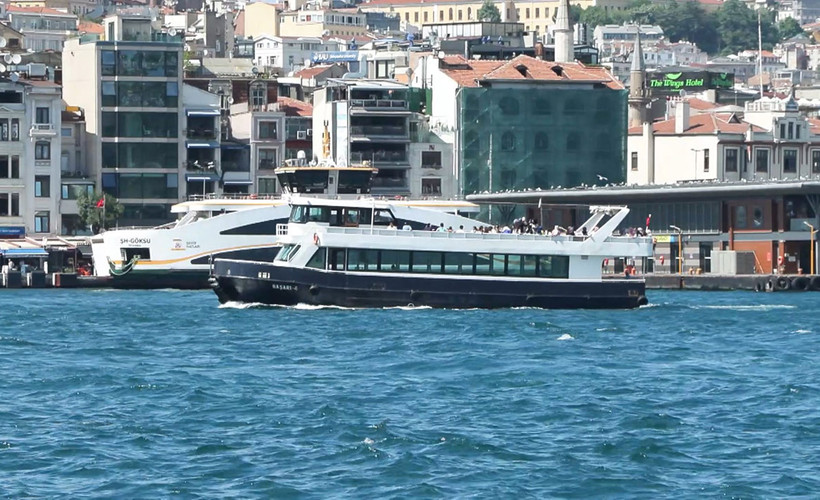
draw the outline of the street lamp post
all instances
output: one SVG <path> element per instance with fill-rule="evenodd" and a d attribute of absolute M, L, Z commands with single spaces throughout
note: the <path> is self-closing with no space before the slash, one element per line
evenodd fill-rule
<path fill-rule="evenodd" d="M 815 258 L 815 253 L 814 236 L 817 231 L 814 226 L 806 221 L 803 223 L 810 228 L 810 274 L 813 275 L 815 274 L 816 265 Z"/>
<path fill-rule="evenodd" d="M 673 225 L 668 226 L 677 232 L 678 236 L 678 273 L 682 275 L 682 265 L 683 261 L 682 246 L 682 230 L 680 227 Z"/>
<path fill-rule="evenodd" d="M 694 152 L 694 180 L 697 181 L 698 179 L 698 153 L 705 150 L 703 149 L 690 148 L 691 151 Z"/>

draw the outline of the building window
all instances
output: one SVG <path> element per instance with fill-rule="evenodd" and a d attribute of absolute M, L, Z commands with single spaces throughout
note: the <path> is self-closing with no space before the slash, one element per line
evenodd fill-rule
<path fill-rule="evenodd" d="M 35 117 L 35 123 L 40 124 L 50 124 L 49 107 L 37 107 Z"/>
<path fill-rule="evenodd" d="M 422 194 L 425 195 L 441 195 L 441 178 L 422 178 L 421 182 Z"/>
<path fill-rule="evenodd" d="M 638 171 L 638 153 L 636 152 L 631 152 L 631 170 L 634 171 Z"/>
<path fill-rule="evenodd" d="M 422 168 L 429 168 L 438 169 L 442 167 L 441 152 L 439 151 L 423 151 L 421 155 L 421 164 Z"/>
<path fill-rule="evenodd" d="M 580 147 L 580 142 L 579 137 L 577 133 L 573 132 L 567 136 L 566 145 L 566 151 L 578 151 Z"/>
<path fill-rule="evenodd" d="M 747 224 L 746 217 L 746 207 L 741 205 L 735 207 L 735 223 L 734 227 L 737 229 L 742 229 L 746 228 Z"/>
<path fill-rule="evenodd" d="M 784 149 L 783 154 L 783 173 L 797 173 L 797 149 Z"/>
<path fill-rule="evenodd" d="M 258 178 L 258 194 L 276 194 L 276 178 Z"/>
<path fill-rule="evenodd" d="M 426 12 L 423 12 L 423 21 L 426 22 L 428 21 L 428 12 L 424 11 Z"/>
<path fill-rule="evenodd" d="M 503 97 L 499 102 L 499 107 L 504 115 L 510 115 L 514 116 L 519 114 L 519 104 L 517 99 L 513 97 Z"/>
<path fill-rule="evenodd" d="M 19 179 L 20 177 L 19 156 L 11 156 L 11 157 L 3 155 L 4 156 L 0 156 L 0 179 L 8 178 L 15 179 Z"/>
<path fill-rule="evenodd" d="M 414 22 L 418 22 L 419 20 L 419 14 L 420 13 L 416 12 L 414 14 Z"/>
<path fill-rule="evenodd" d="M 472 14 L 471 9 L 469 6 L 467 9 L 467 18 L 468 20 L 472 19 Z"/>
<path fill-rule="evenodd" d="M 0 217 L 7 217 L 11 216 L 13 217 L 20 216 L 20 212 L 19 193 L 0 193 Z"/>
<path fill-rule="evenodd" d="M 35 212 L 34 224 L 36 233 L 48 233 L 50 226 L 50 217 L 49 212 L 45 211 L 40 212 Z"/>
<path fill-rule="evenodd" d="M 709 172 L 710 168 L 710 154 L 709 156 L 710 151 L 708 149 L 704 149 L 703 166 L 703 171 L 705 172 Z"/>
<path fill-rule="evenodd" d="M 752 206 L 752 224 L 753 228 L 762 228 L 764 224 L 764 213 L 762 207 L 758 206 Z"/>
<path fill-rule="evenodd" d="M 35 197 L 47 198 L 50 197 L 50 176 L 35 176 Z"/>
<path fill-rule="evenodd" d="M 536 18 L 540 17 L 540 8 L 537 8 L 536 6 L 535 11 L 535 16 Z"/>
<path fill-rule="evenodd" d="M 765 173 L 769 171 L 769 149 L 755 149 L 755 171 L 758 172 Z"/>
<path fill-rule="evenodd" d="M 463 11 L 460 9 L 459 9 L 457 14 L 459 22 L 460 21 L 463 19 Z"/>
<path fill-rule="evenodd" d="M 515 136 L 513 132 L 508 131 L 502 134 L 501 143 L 501 150 L 508 152 L 515 150 L 516 146 Z"/>
<path fill-rule="evenodd" d="M 725 167 L 724 170 L 727 172 L 738 172 L 738 150 L 735 148 L 725 149 L 725 159 L 724 163 Z"/>
<path fill-rule="evenodd" d="M 48 160 L 51 158 L 50 149 L 50 142 L 40 141 L 35 144 L 35 160 Z"/>
<path fill-rule="evenodd" d="M 72 135 L 72 131 L 70 127 L 62 127 L 61 130 L 61 136 L 64 137 L 71 137 Z"/>
<path fill-rule="evenodd" d="M 448 20 L 452 21 L 453 19 L 453 8 L 449 8 L 448 16 Z"/>
<path fill-rule="evenodd" d="M 812 150 L 812 173 L 816 174 L 820 172 L 820 150 Z"/>
<path fill-rule="evenodd" d="M 252 107 L 257 108 L 262 108 L 267 104 L 266 100 L 267 96 L 267 88 L 263 85 L 258 84 L 251 87 L 251 103 Z"/>
<path fill-rule="evenodd" d="M 536 150 L 544 150 L 548 149 L 548 136 L 546 132 L 536 132 L 534 142 L 534 146 Z"/>
<path fill-rule="evenodd" d="M 273 169 L 277 167 L 277 149 L 259 149 L 259 160 L 258 169 Z"/>
<path fill-rule="evenodd" d="M 20 126 L 19 119 L 17 118 L 12 118 L 11 123 L 11 140 L 14 141 L 19 141 L 19 139 L 20 133 L 19 135 Z"/>
<path fill-rule="evenodd" d="M 788 125 L 788 139 L 793 139 L 793 134 L 794 126 L 793 122 L 789 122 Z"/>
<path fill-rule="evenodd" d="M 277 139 L 277 122 L 273 121 L 259 121 L 259 139 Z"/>

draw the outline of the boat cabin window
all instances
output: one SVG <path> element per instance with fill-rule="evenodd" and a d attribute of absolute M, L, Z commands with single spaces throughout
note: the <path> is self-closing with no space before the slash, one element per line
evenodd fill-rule
<path fill-rule="evenodd" d="M 123 262 L 130 262 L 136 255 L 141 260 L 150 260 L 150 252 L 149 248 L 121 248 L 121 253 Z"/>
<path fill-rule="evenodd" d="M 325 223 L 331 226 L 339 226 L 356 227 L 361 224 L 368 225 L 372 221 L 375 226 L 388 226 L 392 221 L 395 225 L 395 219 L 389 209 L 377 209 L 374 215 L 371 208 L 351 207 L 331 207 L 296 205 L 291 209 L 290 222 L 302 224 L 310 222 Z"/>
<path fill-rule="evenodd" d="M 372 171 L 368 169 L 369 170 L 353 171 L 339 171 L 338 177 L 337 194 L 365 194 L 370 193 L 370 190 Z"/>
<path fill-rule="evenodd" d="M 569 277 L 569 256 L 473 253 L 390 250 L 348 249 L 345 256 L 345 249 L 329 248 L 329 269 L 334 270 L 425 273 L 440 274 L 516 276 L 531 277 L 564 278 Z"/>
<path fill-rule="evenodd" d="M 318 248 L 305 266 L 309 268 L 320 269 L 324 270 L 326 263 L 326 249 L 322 248 Z"/>
<path fill-rule="evenodd" d="M 283 246 L 278 253 L 275 258 L 276 261 L 290 261 L 298 252 L 300 245 L 296 244 L 289 244 Z"/>

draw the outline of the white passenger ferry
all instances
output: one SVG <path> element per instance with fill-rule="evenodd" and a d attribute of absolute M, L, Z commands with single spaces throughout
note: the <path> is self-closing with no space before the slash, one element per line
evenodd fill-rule
<path fill-rule="evenodd" d="M 311 166 L 294 164 L 278 168 L 275 175 L 287 193 L 284 198 L 261 199 L 255 196 L 245 196 L 240 198 L 206 197 L 177 204 L 171 209 L 181 217 L 175 222 L 158 227 L 110 230 L 95 236 L 91 240 L 95 275 L 110 276 L 112 286 L 123 288 L 208 288 L 209 263 L 213 257 L 219 256 L 239 259 L 272 260 L 278 251 L 276 228 L 287 222 L 290 213 L 289 198 L 306 196 L 339 199 L 369 199 L 371 178 L 376 169 L 369 167 L 338 167 L 334 165 Z M 407 221 L 416 228 L 455 216 L 450 214 L 478 212 L 478 206 L 469 202 L 453 200 L 418 200 L 394 199 L 385 202 L 396 219 Z M 424 219 L 414 219 L 414 208 L 427 208 Z"/>
<path fill-rule="evenodd" d="M 329 203 L 305 203 L 293 199 L 290 220 L 280 239 L 282 247 L 273 262 L 230 259 L 215 259 L 213 269 L 212 286 L 220 301 L 291 305 L 299 303 L 353 307 L 425 306 L 455 308 L 491 308 L 524 306 L 546 308 L 633 308 L 647 303 L 644 280 L 636 278 L 602 278 L 603 259 L 624 256 L 636 258 L 650 256 L 652 252 L 651 237 L 616 236 L 616 230 L 629 212 L 626 207 L 591 207 L 591 215 L 575 235 L 495 234 L 387 229 L 363 218 L 356 224 L 346 223 L 345 213 L 365 209 L 361 204 Z"/>

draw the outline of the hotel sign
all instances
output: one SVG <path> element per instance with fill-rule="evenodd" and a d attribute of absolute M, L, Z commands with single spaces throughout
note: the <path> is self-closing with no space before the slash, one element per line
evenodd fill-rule
<path fill-rule="evenodd" d="M 651 90 L 664 92 L 665 91 L 674 92 L 682 90 L 693 91 L 699 91 L 709 89 L 728 88 L 732 88 L 734 84 L 734 74 L 730 73 L 714 73 L 706 71 L 689 71 L 683 72 L 649 73 L 647 85 Z"/>

